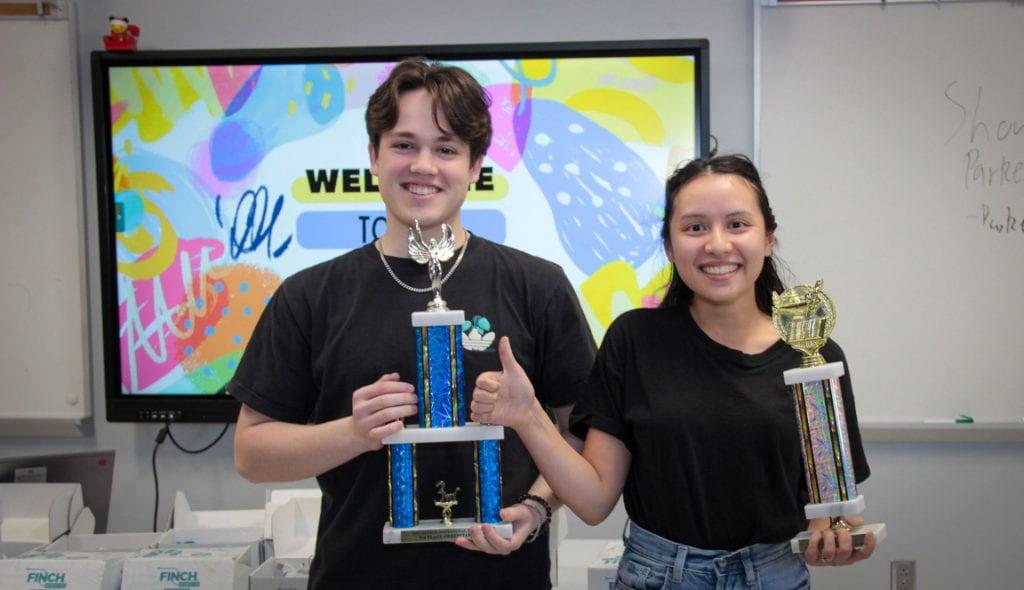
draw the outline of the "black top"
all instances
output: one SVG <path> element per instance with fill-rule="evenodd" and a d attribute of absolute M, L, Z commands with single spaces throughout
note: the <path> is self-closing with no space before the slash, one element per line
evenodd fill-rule
<path fill-rule="evenodd" d="M 386 272 L 372 243 L 362 248 L 293 275 L 280 286 L 258 324 L 227 391 L 253 409 L 272 418 L 293 423 L 321 423 L 350 415 L 352 391 L 396 370 L 404 381 L 415 383 L 415 345 L 410 313 L 424 310 L 433 294 L 417 294 L 400 287 Z M 463 337 L 466 404 L 479 372 L 500 369 L 496 339 L 509 335 L 515 355 L 534 381 L 541 403 L 553 408 L 575 403 L 594 359 L 594 343 L 571 285 L 557 265 L 474 236 L 461 264 L 441 290 L 450 308 L 466 312 Z M 450 543 L 383 545 L 381 532 L 387 518 L 386 450 L 362 454 L 317 478 L 323 493 L 318 539 L 310 579 L 311 588 L 435 588 L 471 583 L 479 587 L 547 588 L 549 566 L 546 538 L 525 546 L 506 558 L 464 550 Z M 433 482 L 444 479 L 450 489 L 473 490 L 472 443 L 417 444 L 416 455 L 420 519 L 441 517 L 434 503 Z M 534 481 L 539 473 L 516 434 L 507 428 L 502 446 L 503 505 L 511 505 Z M 427 268 L 411 260 L 388 257 L 389 264 L 407 285 L 428 286 Z M 476 499 L 467 491 L 454 511 L 456 517 L 473 516 Z M 444 265 L 445 273 L 456 260 L 457 255 Z"/>
<path fill-rule="evenodd" d="M 698 327 L 686 307 L 632 310 L 619 317 L 607 331 L 588 385 L 588 395 L 576 408 L 572 430 L 583 438 L 589 425 L 622 440 L 633 456 L 623 492 L 627 515 L 640 526 L 672 541 L 704 549 L 734 550 L 756 543 L 785 542 L 807 526 L 803 511 L 807 496 L 798 425 L 792 395 L 783 380 L 783 371 L 798 367 L 801 355 L 780 340 L 761 354 L 748 355 L 715 342 Z M 840 380 L 857 482 L 870 475 L 861 444 L 848 370 Z M 840 347 L 830 340 L 821 351 L 826 361 L 846 361 Z"/>

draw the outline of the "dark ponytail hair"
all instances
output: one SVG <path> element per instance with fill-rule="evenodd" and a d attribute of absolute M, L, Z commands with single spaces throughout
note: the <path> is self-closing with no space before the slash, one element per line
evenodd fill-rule
<path fill-rule="evenodd" d="M 756 194 L 760 210 L 764 218 L 767 232 L 772 233 L 776 230 L 777 224 L 757 169 L 746 156 L 736 154 L 717 156 L 713 154 L 707 157 L 692 160 L 683 167 L 676 170 L 666 182 L 664 216 L 661 234 L 663 242 L 666 246 L 670 244 L 670 222 L 673 216 L 675 196 L 687 184 L 699 176 L 708 174 L 734 175 L 742 178 L 749 184 Z M 772 293 L 784 290 L 784 285 L 777 271 L 774 256 L 765 257 L 763 268 L 755 283 L 755 298 L 759 310 L 770 316 L 772 312 Z M 692 302 L 694 293 L 682 280 L 674 268 L 661 306 L 666 307 L 677 305 L 688 305 Z"/>

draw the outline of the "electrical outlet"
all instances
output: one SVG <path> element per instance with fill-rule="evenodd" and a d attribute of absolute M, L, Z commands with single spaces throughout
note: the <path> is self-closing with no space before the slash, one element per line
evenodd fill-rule
<path fill-rule="evenodd" d="M 916 580 L 916 561 L 910 560 L 895 560 L 891 562 L 891 590 L 915 590 Z"/>

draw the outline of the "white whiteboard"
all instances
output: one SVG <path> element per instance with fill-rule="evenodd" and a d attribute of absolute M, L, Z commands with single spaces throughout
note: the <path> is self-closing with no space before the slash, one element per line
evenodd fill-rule
<path fill-rule="evenodd" d="M 77 55 L 71 20 L 31 19 L 0 19 L 0 139 L 0 319 L 0 431 L 7 435 L 57 432 L 52 425 L 79 422 L 92 414 L 85 372 L 87 355 L 85 333 L 83 212 L 77 82 Z"/>
<path fill-rule="evenodd" d="M 1024 412 L 1024 24 L 1024 6 L 1004 3 L 814 6 L 761 9 L 761 168 L 779 223 L 780 253 L 801 283 L 822 277 L 839 310 L 835 338 L 847 351 L 861 420 L 912 422 L 968 414 L 977 420 L 1019 424 Z"/>

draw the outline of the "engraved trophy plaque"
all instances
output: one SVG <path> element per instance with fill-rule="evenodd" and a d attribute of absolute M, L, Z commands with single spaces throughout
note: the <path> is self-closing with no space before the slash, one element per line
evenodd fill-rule
<path fill-rule="evenodd" d="M 412 326 L 415 333 L 417 377 L 416 386 L 419 410 L 418 426 L 408 426 L 398 433 L 384 439 L 388 458 L 389 516 L 383 530 L 384 544 L 452 541 L 459 536 L 468 537 L 470 525 L 489 524 L 504 538 L 512 537 L 512 524 L 500 521 L 501 497 L 500 442 L 504 437 L 504 427 L 467 422 L 462 358 L 462 327 L 465 315 L 462 310 L 449 310 L 441 295 L 441 263 L 450 259 L 455 250 L 455 241 L 450 228 L 444 224 L 441 240 L 424 240 L 417 224 L 409 230 L 408 245 L 410 256 L 420 264 L 427 264 L 434 296 L 424 311 L 412 313 Z M 473 442 L 474 458 L 476 512 L 474 518 L 452 518 L 452 509 L 457 503 L 458 488 L 448 493 L 443 480 L 436 483 L 438 498 L 434 505 L 442 510 L 440 519 L 420 519 L 417 494 L 416 444 L 454 443 Z"/>
<path fill-rule="evenodd" d="M 825 363 L 819 351 L 825 344 L 834 326 L 836 317 L 833 302 L 823 290 L 823 283 L 820 279 L 815 285 L 799 285 L 773 295 L 773 322 L 782 340 L 802 354 L 801 367 L 784 371 L 784 381 L 793 393 L 800 433 L 805 472 L 810 501 L 804 508 L 807 519 L 830 517 L 832 528 L 845 528 L 851 531 L 854 548 L 862 547 L 867 532 L 873 532 L 877 542 L 881 542 L 886 533 L 885 523 L 851 527 L 842 518 L 859 514 L 865 507 L 863 496 L 858 494 L 854 475 L 841 388 L 839 379 L 845 372 L 843 362 Z M 790 541 L 793 553 L 804 553 L 812 533 L 805 530 Z"/>

